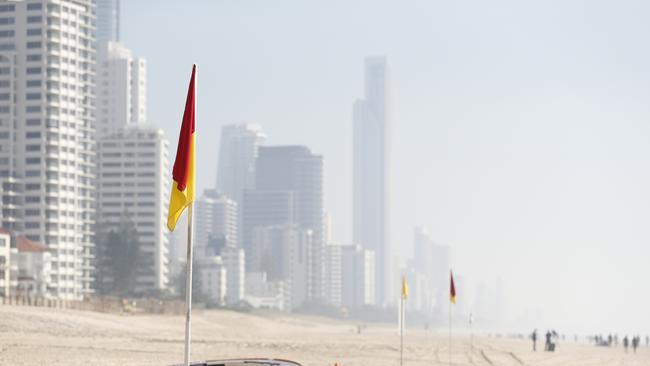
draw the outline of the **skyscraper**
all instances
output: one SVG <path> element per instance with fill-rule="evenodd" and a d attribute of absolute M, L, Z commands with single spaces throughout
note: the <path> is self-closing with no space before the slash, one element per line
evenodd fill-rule
<path fill-rule="evenodd" d="M 378 304 L 383 304 L 391 300 L 388 292 L 390 287 L 390 249 L 389 236 L 390 232 L 389 211 L 389 126 L 390 122 L 389 105 L 388 68 L 386 58 L 382 56 L 365 58 L 365 98 L 355 102 L 353 110 L 354 137 L 353 146 L 353 221 L 354 243 L 360 245 L 365 249 L 375 252 L 376 278 L 374 282 L 376 287 L 375 297 Z"/>
<path fill-rule="evenodd" d="M 255 166 L 258 153 L 258 147 L 266 141 L 266 137 L 259 126 L 254 124 L 237 124 L 224 126 L 222 130 L 218 162 L 216 189 L 219 193 L 235 200 L 241 207 L 244 190 L 254 189 L 255 184 Z"/>
<path fill-rule="evenodd" d="M 97 25 L 96 38 L 98 43 L 109 42 L 109 41 L 116 42 L 120 42 L 120 0 L 96 0 L 97 12 Z"/>
<path fill-rule="evenodd" d="M 54 1 L 42 0 L 8 1 L 0 1 L 0 33 L 4 35 L 0 42 L 0 179 L 16 179 L 24 182 L 24 232 L 30 240 L 47 246 L 52 254 L 52 272 L 47 285 L 49 296 L 67 299 L 78 299 L 91 293 L 94 234 L 94 117 L 94 6 L 92 0 L 70 0 Z"/>
<path fill-rule="evenodd" d="M 170 177 L 168 142 L 160 128 L 137 125 L 120 129 L 101 137 L 98 146 L 98 189 L 99 195 L 97 200 L 99 223 L 99 228 L 104 232 L 118 227 L 124 216 L 134 223 L 137 231 L 141 263 L 139 268 L 134 291 L 141 292 L 166 289 L 169 281 L 169 245 L 167 227 L 167 204 L 169 195 Z M 100 244 L 97 249 L 99 254 L 106 249 Z M 111 278 L 103 278 L 104 282 L 110 282 Z M 110 288 L 110 283 L 101 284 Z"/>
<path fill-rule="evenodd" d="M 254 264 L 258 256 L 253 245 L 253 233 L 256 228 L 278 225 L 295 224 L 298 230 L 311 232 L 308 264 L 312 264 L 308 271 L 308 300 L 321 301 L 325 298 L 324 273 L 323 206 L 323 156 L 313 154 L 306 146 L 261 146 L 256 165 L 256 181 L 254 190 L 246 191 L 244 195 L 242 239 L 242 243 L 247 252 L 247 271 L 258 271 Z"/>
<path fill-rule="evenodd" d="M 146 122 L 146 60 L 134 57 L 129 49 L 116 42 L 99 42 L 97 46 L 97 90 L 96 131 L 99 136 L 121 127 Z"/>
<path fill-rule="evenodd" d="M 237 214 L 238 208 L 235 201 L 213 190 L 205 190 L 200 198 L 195 201 L 195 228 L 194 245 L 196 248 L 196 252 L 200 255 L 206 254 L 211 255 L 215 255 L 219 253 L 223 247 L 235 247 L 237 244 Z M 209 249 L 212 253 L 205 253 Z"/>

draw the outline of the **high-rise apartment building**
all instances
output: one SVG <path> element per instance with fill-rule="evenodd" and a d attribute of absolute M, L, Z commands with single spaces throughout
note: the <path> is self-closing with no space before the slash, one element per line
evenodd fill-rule
<path fill-rule="evenodd" d="M 98 42 L 97 58 L 96 133 L 100 136 L 116 129 L 129 125 L 142 123 L 146 123 L 146 59 L 134 57 L 129 49 L 116 42 Z"/>
<path fill-rule="evenodd" d="M 311 299 L 313 281 L 310 280 L 310 272 L 314 267 L 310 254 L 313 243 L 313 231 L 302 229 L 296 224 L 285 224 L 276 226 L 258 227 L 254 230 L 251 253 L 254 257 L 252 261 L 255 273 L 265 273 L 269 281 L 284 281 L 287 296 L 285 309 L 290 310 L 298 308 Z"/>
<path fill-rule="evenodd" d="M 255 124 L 234 124 L 225 126 L 222 129 L 218 161 L 216 190 L 220 193 L 234 200 L 241 206 L 243 198 L 244 191 L 253 189 L 255 185 L 255 167 L 259 146 L 266 142 L 266 135 L 262 132 L 261 127 Z"/>
<path fill-rule="evenodd" d="M 389 233 L 390 235 L 389 208 L 389 128 L 390 120 L 389 101 L 388 68 L 386 58 L 382 56 L 365 58 L 365 98 L 354 103 L 353 180 L 353 222 L 354 242 L 375 253 L 376 265 L 375 294 L 379 305 L 390 301 L 389 290 L 391 286 Z"/>
<path fill-rule="evenodd" d="M 24 183 L 24 232 L 29 239 L 47 246 L 52 255 L 52 268 L 46 295 L 66 299 L 78 299 L 91 293 L 94 234 L 94 137 L 95 15 L 94 2 L 90 0 L 39 0 L 0 1 L 0 174 L 1 179 L 12 177 Z"/>
<path fill-rule="evenodd" d="M 98 43 L 107 42 L 120 42 L 120 0 L 96 0 L 97 25 L 96 36 Z"/>
<path fill-rule="evenodd" d="M 372 305 L 376 304 L 375 291 L 376 286 L 374 282 L 376 278 L 375 252 L 364 249 L 360 246 L 354 245 L 343 245 L 341 249 L 342 287 L 342 303 L 346 306 L 352 308 L 359 308 L 368 305 Z"/>
<path fill-rule="evenodd" d="M 309 289 L 310 289 L 309 297 L 310 301 L 324 301 L 325 297 L 324 235 L 323 230 L 324 217 L 323 204 L 323 157 L 312 153 L 306 146 L 261 146 L 259 150 L 256 166 L 256 177 L 255 192 L 285 192 L 292 195 L 293 221 L 287 222 L 297 224 L 301 230 L 310 230 L 312 234 L 312 245 L 309 252 L 311 266 L 308 272 Z"/>
<path fill-rule="evenodd" d="M 142 126 L 133 126 L 117 130 L 102 137 L 98 145 L 98 213 L 99 221 L 98 230 L 107 231 L 118 226 L 121 220 L 126 218 L 134 223 L 138 236 L 141 263 L 138 271 L 135 292 L 143 292 L 165 289 L 169 280 L 169 253 L 167 221 L 167 207 L 171 175 L 169 165 L 168 142 L 160 128 Z M 106 250 L 100 246 L 97 251 Z"/>
<path fill-rule="evenodd" d="M 237 221 L 238 235 L 238 246 L 245 248 L 247 244 L 244 241 L 243 203 L 245 191 L 254 189 L 255 183 L 255 167 L 259 146 L 265 143 L 266 135 L 262 132 L 261 127 L 255 124 L 234 124 L 224 126 L 222 129 L 218 160 L 216 187 L 217 192 L 230 198 L 236 202 L 239 208 Z"/>
<path fill-rule="evenodd" d="M 336 306 L 342 306 L 342 285 L 343 281 L 342 268 L 342 246 L 334 243 L 328 243 L 325 247 L 325 287 L 326 299 L 329 304 Z"/>
<path fill-rule="evenodd" d="M 237 215 L 238 207 L 235 201 L 223 195 L 218 194 L 215 190 L 205 190 L 199 199 L 195 201 L 194 230 L 194 245 L 198 254 L 216 255 L 225 247 L 235 247 L 237 244 Z M 212 251 L 206 254 L 206 250 Z"/>

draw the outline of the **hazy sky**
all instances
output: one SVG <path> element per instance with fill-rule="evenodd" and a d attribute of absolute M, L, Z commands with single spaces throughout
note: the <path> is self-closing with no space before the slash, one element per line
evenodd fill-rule
<path fill-rule="evenodd" d="M 226 124 L 247 121 L 261 124 L 272 144 L 304 144 L 325 157 L 325 207 L 332 215 L 335 239 L 346 244 L 351 240 L 352 102 L 362 95 L 364 56 L 387 54 L 392 73 L 392 242 L 403 256 L 411 256 L 413 225 L 428 227 L 437 241 L 452 246 L 454 270 L 468 278 L 467 290 L 472 293 L 481 279 L 491 286 L 499 275 L 504 281 L 509 313 L 514 318 L 526 311 L 542 310 L 546 321 L 538 327 L 553 326 L 571 331 L 620 330 L 650 332 L 650 6 L 648 1 L 485 1 L 277 0 L 195 1 L 123 1 L 123 42 L 148 61 L 149 120 L 163 127 L 175 146 L 192 62 L 198 63 L 198 180 L 201 188 L 214 186 L 220 128 Z"/>

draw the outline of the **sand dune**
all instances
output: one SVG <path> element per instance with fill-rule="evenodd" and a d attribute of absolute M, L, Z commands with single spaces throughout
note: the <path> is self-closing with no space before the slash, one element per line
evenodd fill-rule
<path fill-rule="evenodd" d="M 184 321 L 183 317 L 154 315 L 118 315 L 68 310 L 26 307 L 0 306 L 0 365 L 168 365 L 182 361 Z M 240 357 L 273 357 L 293 359 L 305 365 L 332 365 L 336 360 L 341 366 L 372 365 L 399 365 L 398 337 L 394 334 L 395 327 L 369 325 L 362 334 L 356 334 L 354 323 L 338 321 L 315 317 L 279 315 L 262 316 L 215 310 L 205 311 L 197 310 L 194 315 L 193 356 L 195 360 Z M 650 365 L 650 350 L 644 347 L 636 354 L 626 353 L 620 348 L 601 348 L 570 342 L 560 343 L 556 353 L 532 352 L 528 341 L 475 337 L 475 348 L 471 350 L 467 336 L 460 335 L 454 338 L 452 349 L 453 365 L 538 365 L 542 366 L 565 365 L 587 366 L 592 365 Z M 444 329 L 439 333 L 410 330 L 405 339 L 405 364 L 415 366 L 448 365 L 448 342 Z"/>

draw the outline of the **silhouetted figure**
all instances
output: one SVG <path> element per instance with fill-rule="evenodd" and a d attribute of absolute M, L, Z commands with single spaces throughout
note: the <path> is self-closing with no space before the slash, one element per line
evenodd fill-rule
<path fill-rule="evenodd" d="M 627 336 L 626 335 L 623 339 L 623 344 L 626 354 L 628 351 L 629 341 Z"/>
<path fill-rule="evenodd" d="M 532 332 L 531 337 L 533 344 L 533 350 L 535 353 L 536 349 L 537 333 L 537 329 L 534 329 L 533 334 Z"/>
<path fill-rule="evenodd" d="M 646 336 L 645 339 L 646 347 L 649 347 L 650 343 L 650 336 Z"/>
<path fill-rule="evenodd" d="M 632 340 L 632 347 L 635 354 L 636 352 L 636 351 L 638 347 L 640 342 L 640 338 L 639 336 L 635 336 Z"/>
<path fill-rule="evenodd" d="M 554 345 L 551 340 L 552 336 L 552 334 L 550 330 L 548 330 L 545 336 L 545 351 L 554 351 Z"/>

